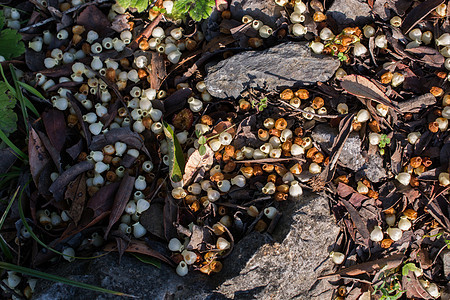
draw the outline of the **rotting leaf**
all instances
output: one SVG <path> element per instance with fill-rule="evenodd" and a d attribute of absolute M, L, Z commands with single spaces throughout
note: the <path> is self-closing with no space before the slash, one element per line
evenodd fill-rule
<path fill-rule="evenodd" d="M 83 161 L 71 167 L 59 176 L 52 184 L 49 189 L 53 195 L 56 201 L 60 201 L 63 199 L 63 195 L 65 191 L 66 186 L 80 174 L 86 171 L 90 170 L 94 168 L 94 163 L 89 161 Z"/>
<path fill-rule="evenodd" d="M 64 114 L 61 110 L 52 109 L 51 110 L 44 112 L 42 115 L 43 122 L 46 130 L 47 135 L 51 143 L 59 153 L 61 151 L 64 145 L 66 136 L 65 132 L 66 128 L 66 124 Z"/>
<path fill-rule="evenodd" d="M 78 120 L 78 123 L 81 125 L 88 148 L 91 142 L 91 134 L 86 124 L 83 119 L 83 115 L 79 105 L 79 101 L 70 93 L 67 93 L 68 98 L 74 110 Z"/>
<path fill-rule="evenodd" d="M 51 161 L 50 157 L 41 140 L 34 128 L 30 126 L 29 135 L 28 151 L 29 157 L 30 171 L 34 182 L 36 186 L 38 186 L 39 180 L 39 176 L 42 171 L 45 167 Z"/>
<path fill-rule="evenodd" d="M 214 237 L 213 233 L 209 229 L 205 227 L 201 227 L 197 225 L 193 225 L 195 226 L 192 226 L 192 234 L 190 238 L 189 243 L 186 247 L 187 250 L 199 250 L 200 252 L 204 252 L 210 250 L 214 244 Z"/>
<path fill-rule="evenodd" d="M 421 3 L 412 9 L 404 19 L 402 23 L 401 27 L 405 34 L 406 34 L 418 23 L 430 13 L 438 6 L 444 2 L 444 0 L 428 0 Z"/>
<path fill-rule="evenodd" d="M 349 213 L 354 225 L 363 238 L 366 246 L 368 246 L 369 242 L 370 234 L 367 228 L 366 224 L 361 217 L 358 211 L 354 208 L 352 204 L 347 201 L 343 199 L 339 199 L 344 205 Z"/>
<path fill-rule="evenodd" d="M 110 216 L 109 223 L 105 232 L 105 239 L 107 239 L 109 232 L 114 224 L 119 220 L 129 200 L 134 187 L 135 177 L 131 176 L 127 173 L 123 178 L 119 188 L 114 199 L 114 202 Z"/>
<path fill-rule="evenodd" d="M 78 225 L 78 223 L 81 218 L 84 208 L 87 197 L 86 192 L 87 192 L 86 188 L 86 184 L 85 173 L 82 173 L 73 181 L 69 183 L 65 195 L 65 200 L 71 203 L 69 214 L 75 224 Z"/>
<path fill-rule="evenodd" d="M 186 187 L 192 180 L 197 173 L 198 173 L 203 177 L 207 171 L 211 168 L 214 158 L 214 153 L 208 145 L 204 145 L 205 149 L 205 154 L 201 155 L 198 150 L 194 151 L 189 158 L 185 166 L 183 178 L 183 183 Z"/>
<path fill-rule="evenodd" d="M 349 93 L 353 95 L 370 99 L 387 106 L 393 109 L 397 109 L 392 103 L 390 99 L 372 82 L 364 76 L 353 74 L 352 75 L 348 75 L 342 78 L 341 83 L 341 87 Z"/>
<path fill-rule="evenodd" d="M 164 61 L 163 55 L 159 53 L 151 51 L 151 67 L 152 65 L 151 71 L 149 76 L 150 78 L 150 87 L 154 89 L 159 90 L 161 86 L 161 84 L 166 77 L 167 75 L 166 67 Z M 172 95 L 166 99 L 166 100 L 170 98 Z"/>
<path fill-rule="evenodd" d="M 164 209 L 164 205 L 160 203 L 153 203 L 153 200 L 152 203 L 148 209 L 142 213 L 140 218 L 140 222 L 148 232 L 164 240 L 164 222 L 163 217 Z"/>
<path fill-rule="evenodd" d="M 168 143 L 169 153 L 169 171 L 170 179 L 175 182 L 180 182 L 183 178 L 183 174 L 185 166 L 185 162 L 182 148 L 174 132 L 170 126 L 164 121 L 164 132 Z"/>

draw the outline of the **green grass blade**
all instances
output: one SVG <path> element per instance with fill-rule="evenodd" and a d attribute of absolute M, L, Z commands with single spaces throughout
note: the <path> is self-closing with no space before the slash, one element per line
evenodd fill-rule
<path fill-rule="evenodd" d="M 152 257 L 146 255 L 135 253 L 130 253 L 130 254 L 143 263 L 152 265 L 158 268 L 159 270 L 161 267 L 161 262 L 158 260 Z"/>
<path fill-rule="evenodd" d="M 12 261 L 13 260 L 13 256 L 6 242 L 0 234 L 0 249 L 1 251 L 5 256 L 8 261 Z"/>
<path fill-rule="evenodd" d="M 86 289 L 93 291 L 98 292 L 133 298 L 136 298 L 136 296 L 130 295 L 125 293 L 114 291 L 96 286 L 81 282 L 79 282 L 62 277 L 50 274 L 32 269 L 4 262 L 0 262 L 0 268 L 6 269 L 31 276 L 43 279 L 52 281 L 66 284 L 81 288 Z"/>
<path fill-rule="evenodd" d="M 15 200 L 20 187 L 18 187 L 15 192 L 10 201 L 1 218 L 0 219 L 0 229 L 1 229 L 11 208 L 13 203 Z"/>
<path fill-rule="evenodd" d="M 14 97 L 17 97 L 16 92 L 14 88 L 14 87 L 11 86 L 7 80 L 2 67 L 0 63 L 0 72 L 2 76 L 5 83 L 10 91 Z"/>
<path fill-rule="evenodd" d="M 1 129 L 0 131 L 0 139 L 8 145 L 15 153 L 18 158 L 22 160 L 27 160 L 28 158 L 28 156 L 24 153 L 17 147 L 14 144 L 6 135 Z"/>
<path fill-rule="evenodd" d="M 19 81 L 17 83 L 22 87 L 32 94 L 41 99 L 46 100 L 46 98 L 37 90 L 33 87 L 23 82 Z M 33 104 L 25 97 L 24 96 L 25 103 L 28 108 L 38 117 L 39 117 L 39 114 Z"/>
<path fill-rule="evenodd" d="M 19 82 L 16 75 L 14 67 L 12 64 L 9 64 L 11 75 L 12 76 L 16 91 L 16 97 L 19 101 L 21 110 L 23 117 L 26 130 L 27 134 L 29 129 L 28 126 L 28 114 L 27 109 L 24 98 L 19 86 L 18 82 Z"/>
<path fill-rule="evenodd" d="M 19 187 L 18 187 L 15 192 L 10 201 L 2 216 L 0 220 L 0 229 L 1 229 L 12 206 L 17 196 L 18 190 L 19 192 Z M 12 261 L 13 259 L 12 253 L 11 252 L 6 242 L 0 234 L 0 246 L 1 250 L 9 261 Z"/>

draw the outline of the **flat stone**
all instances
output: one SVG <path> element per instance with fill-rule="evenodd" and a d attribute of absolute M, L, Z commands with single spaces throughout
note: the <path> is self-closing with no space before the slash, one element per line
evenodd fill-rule
<path fill-rule="evenodd" d="M 268 91 L 280 89 L 286 87 L 298 87 L 313 84 L 319 81 L 328 81 L 339 67 L 339 61 L 334 58 L 326 56 L 313 54 L 310 50 L 306 43 L 296 43 L 290 42 L 281 44 L 263 51 L 248 51 L 233 56 L 208 69 L 208 74 L 205 80 L 208 92 L 213 96 L 219 98 L 238 98 L 241 92 L 249 88 L 263 89 Z"/>
<path fill-rule="evenodd" d="M 234 0 L 231 2 L 230 11 L 233 18 L 240 21 L 244 15 L 249 15 L 256 19 L 261 20 L 265 24 L 274 27 L 277 19 L 281 16 L 281 12 L 283 8 L 279 6 L 272 0 Z"/>
<path fill-rule="evenodd" d="M 358 25 L 365 24 L 372 21 L 371 10 L 367 3 L 362 2 L 357 0 L 335 0 L 332 5 L 327 11 L 327 15 L 329 15 L 340 25 L 345 25 L 353 23 Z"/>
<path fill-rule="evenodd" d="M 364 164 L 363 169 L 366 178 L 370 181 L 376 183 L 381 181 L 381 180 L 387 176 L 386 171 L 383 167 L 383 159 L 377 154 L 375 155 L 369 155 L 369 156 L 366 163 Z"/>
<path fill-rule="evenodd" d="M 333 265 L 328 255 L 332 248 L 339 229 L 329 212 L 328 199 L 310 194 L 299 201 L 285 201 L 280 208 L 283 215 L 273 235 L 252 232 L 235 245 L 233 252 L 223 261 L 224 267 L 221 272 L 212 276 L 207 276 L 197 272 L 191 272 L 185 277 L 177 277 L 174 270 L 164 264 L 159 268 L 145 264 L 130 256 L 124 255 L 119 266 L 117 254 L 113 254 L 87 261 L 77 260 L 72 263 L 61 261 L 47 272 L 72 279 L 131 294 L 141 299 L 292 299 L 330 299 L 335 288 L 326 280 L 317 280 L 319 276 L 332 272 Z M 74 300 L 89 299 L 124 299 L 120 297 L 97 293 L 61 284 L 44 281 L 39 281 L 33 299 L 48 300 L 70 299 Z"/>

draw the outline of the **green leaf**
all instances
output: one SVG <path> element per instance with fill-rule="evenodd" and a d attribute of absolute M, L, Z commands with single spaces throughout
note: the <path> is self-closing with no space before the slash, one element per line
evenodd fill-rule
<path fill-rule="evenodd" d="M 417 267 L 414 263 L 407 263 L 409 264 L 405 264 L 402 268 L 402 276 L 407 276 L 410 270 L 411 271 L 413 272 L 418 271 L 422 271 L 421 269 Z"/>
<path fill-rule="evenodd" d="M 41 99 L 46 100 L 46 98 L 37 90 L 33 87 L 23 82 L 18 81 L 18 84 L 29 92 Z"/>
<path fill-rule="evenodd" d="M 178 14 L 184 14 L 188 12 L 192 4 L 193 2 L 194 4 L 194 0 L 177 0 L 174 5 L 174 9 L 177 15 Z"/>
<path fill-rule="evenodd" d="M 206 146 L 204 145 L 200 145 L 198 151 L 199 149 L 199 153 L 201 156 L 205 155 L 206 151 Z"/>
<path fill-rule="evenodd" d="M 4 82 L 0 82 L 0 129 L 7 136 L 15 131 L 16 131 L 18 118 L 16 113 L 13 110 L 16 104 L 16 98 L 12 96 L 12 95 L 9 91 L 8 85 Z"/>
<path fill-rule="evenodd" d="M 21 41 L 22 37 L 16 30 L 10 29 L 5 29 L 0 32 L 0 54 L 7 60 L 22 55 L 25 51 L 25 47 L 23 42 Z"/>
<path fill-rule="evenodd" d="M 119 292 L 106 289 L 92 285 L 72 280 L 43 272 L 24 267 L 4 262 L 0 262 L 0 268 L 13 271 L 35 277 L 43 279 L 61 283 L 71 285 L 77 287 L 94 291 L 99 292 L 111 294 L 121 296 L 136 298 L 135 296 Z"/>
<path fill-rule="evenodd" d="M 207 143 L 207 141 L 206 137 L 202 135 L 202 137 L 201 135 L 198 139 L 198 143 L 201 145 L 203 145 Z"/>
<path fill-rule="evenodd" d="M 182 148 L 174 132 L 170 126 L 164 121 L 164 131 L 169 147 L 169 171 L 170 179 L 175 182 L 178 182 L 182 180 L 184 168 L 185 168 L 185 161 Z"/>
<path fill-rule="evenodd" d="M 147 255 L 145 255 L 137 253 L 129 253 L 140 261 L 144 263 L 152 265 L 158 268 L 159 270 L 161 267 L 161 262 L 158 260 L 154 258 Z"/>
<path fill-rule="evenodd" d="M 134 6 L 137 10 L 140 13 L 147 9 L 149 5 L 149 0 L 137 0 Z"/>

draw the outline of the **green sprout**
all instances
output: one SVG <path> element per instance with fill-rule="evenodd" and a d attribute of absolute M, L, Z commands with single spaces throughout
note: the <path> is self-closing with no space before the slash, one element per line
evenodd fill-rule
<path fill-rule="evenodd" d="M 379 143 L 379 149 L 380 155 L 384 155 L 385 153 L 384 147 L 385 148 L 387 144 L 389 144 L 391 140 L 387 136 L 386 134 L 381 134 L 380 140 Z"/>

